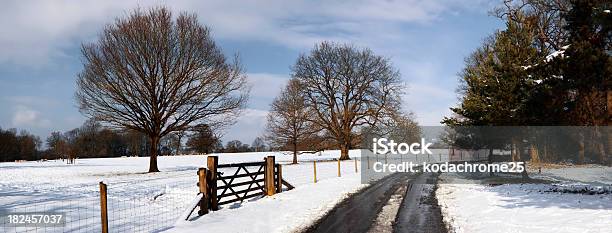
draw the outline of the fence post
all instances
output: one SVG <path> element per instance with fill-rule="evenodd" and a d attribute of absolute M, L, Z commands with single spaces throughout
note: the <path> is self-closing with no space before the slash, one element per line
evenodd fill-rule
<path fill-rule="evenodd" d="M 314 178 L 314 183 L 318 182 L 317 181 L 316 172 L 316 160 L 314 160 L 313 163 Z"/>
<path fill-rule="evenodd" d="M 274 175 L 274 166 L 275 160 L 274 156 L 267 156 L 265 159 L 265 170 L 264 175 L 266 191 L 266 195 L 271 196 L 275 194 Z"/>
<path fill-rule="evenodd" d="M 208 172 L 206 168 L 199 168 L 198 171 L 199 183 L 198 181 L 199 192 L 203 194 L 199 204 L 200 208 L 197 215 L 201 216 L 208 213 L 209 191 L 208 193 L 207 182 L 207 178 Z"/>
<path fill-rule="evenodd" d="M 281 193 L 282 191 L 282 168 L 281 164 L 276 165 L 278 166 L 277 182 L 276 185 L 277 185 L 276 190 L 277 193 Z"/>
<path fill-rule="evenodd" d="M 338 159 L 337 164 L 338 173 L 338 177 L 341 177 L 341 170 L 340 163 L 340 159 Z"/>
<path fill-rule="evenodd" d="M 102 233 L 108 233 L 108 221 L 107 200 L 107 185 L 102 182 L 99 183 L 100 191 L 100 199 L 101 215 Z"/>
<path fill-rule="evenodd" d="M 218 206 L 217 193 L 217 177 L 218 157 L 216 156 L 208 156 L 207 159 L 207 165 L 211 175 L 208 179 L 208 184 L 210 192 L 209 191 L 210 197 L 210 208 L 214 211 L 219 210 Z"/>

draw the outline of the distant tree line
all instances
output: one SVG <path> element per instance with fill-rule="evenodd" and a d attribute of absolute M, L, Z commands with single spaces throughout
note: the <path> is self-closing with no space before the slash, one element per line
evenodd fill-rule
<path fill-rule="evenodd" d="M 24 130 L 18 133 L 16 128 L 5 130 L 0 127 L 0 162 L 12 162 L 19 160 L 60 159 L 79 158 L 98 158 L 111 157 L 134 156 L 140 157 L 149 156 L 151 142 L 147 136 L 137 131 L 126 129 L 116 129 L 105 126 L 99 122 L 89 119 L 82 126 L 65 132 L 56 131 L 51 133 L 44 142 L 38 137 Z M 262 137 L 256 137 L 251 146 L 238 140 L 230 140 L 224 146 L 219 138 L 218 133 L 213 131 L 208 125 L 199 125 L 187 131 L 169 134 L 162 138 L 157 148 L 159 155 L 204 154 L 215 153 L 258 152 L 267 151 L 271 148 L 266 145 Z"/>
<path fill-rule="evenodd" d="M 9 129 L 5 130 L 0 127 L 0 162 L 12 161 L 19 160 L 34 160 L 42 157 L 42 155 L 39 151 L 42 145 L 42 143 L 39 137 L 31 134 L 27 131 L 23 130 L 17 133 L 17 129 Z"/>

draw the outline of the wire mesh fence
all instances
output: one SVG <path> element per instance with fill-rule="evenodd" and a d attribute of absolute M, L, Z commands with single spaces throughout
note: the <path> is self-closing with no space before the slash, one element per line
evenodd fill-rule
<path fill-rule="evenodd" d="M 131 198 L 127 199 L 120 197 L 108 197 L 108 223 L 110 232 L 157 232 L 165 230 L 173 226 L 183 212 L 187 209 L 189 204 L 197 193 L 193 192 L 188 193 L 184 192 L 180 193 L 168 193 L 160 194 L 152 198 Z"/>
<path fill-rule="evenodd" d="M 14 203 L 9 206 L 0 207 L 0 211 L 2 218 L 2 223 L 0 223 L 0 231 L 4 232 L 91 232 L 100 231 L 100 212 L 99 199 L 95 197 L 81 196 L 83 197 L 65 198 L 53 198 L 45 199 L 43 196 L 40 200 L 21 203 Z M 48 221 L 40 221 L 31 219 L 36 216 L 45 216 L 47 215 L 61 215 L 60 223 L 53 224 Z M 12 216 L 17 216 L 17 218 L 12 218 Z"/>
<path fill-rule="evenodd" d="M 180 182 L 172 187 L 167 186 L 149 187 L 144 191 L 143 183 L 108 185 L 107 203 L 108 223 L 109 232 L 158 232 L 166 230 L 172 227 L 196 196 L 195 181 L 190 182 Z M 15 202 L 0 207 L 0 232 L 14 233 L 25 232 L 101 232 L 102 228 L 100 193 L 95 190 L 78 196 L 64 196 L 47 193 L 34 196 L 27 201 Z M 61 221 L 54 223 L 50 223 L 51 216 L 61 216 Z"/>

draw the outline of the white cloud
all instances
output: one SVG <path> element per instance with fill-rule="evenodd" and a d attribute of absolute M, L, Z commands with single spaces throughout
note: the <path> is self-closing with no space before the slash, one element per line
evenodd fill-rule
<path fill-rule="evenodd" d="M 212 27 L 215 37 L 239 40 L 258 40 L 276 42 L 292 48 L 304 49 L 321 40 L 351 41 L 357 43 L 374 42 L 393 37 L 398 23 L 426 23 L 435 20 L 443 14 L 473 5 L 473 1 L 464 6 L 464 0 L 456 1 L 439 0 L 435 1 L 389 1 L 365 0 L 348 2 L 342 1 L 284 1 L 280 0 L 266 1 L 205 1 L 193 0 L 171 1 L 128 1 L 124 0 L 104 1 L 93 0 L 75 1 L 62 0 L 54 1 L 12 1 L 4 4 L 0 11 L 0 55 L 0 63 L 10 63 L 31 66 L 39 66 L 50 63 L 55 58 L 65 56 L 64 49 L 77 48 L 81 42 L 93 40 L 101 28 L 112 21 L 115 17 L 123 15 L 136 7 L 149 7 L 155 5 L 167 5 L 176 11 L 195 12 L 203 23 Z"/>
<path fill-rule="evenodd" d="M 18 127 L 32 127 L 41 128 L 50 126 L 50 120 L 42 118 L 39 111 L 34 110 L 27 106 L 20 105 L 15 107 L 16 109 L 13 115 L 12 122 L 13 126 Z"/>
<path fill-rule="evenodd" d="M 18 105 L 35 106 L 35 105 L 48 107 L 52 107 L 60 105 L 60 103 L 55 99 L 36 96 L 27 96 L 23 95 L 21 96 L 11 96 L 6 98 L 10 103 L 14 105 Z"/>
<path fill-rule="evenodd" d="M 255 109 L 245 109 L 237 120 L 237 123 L 228 129 L 223 136 L 222 140 L 225 142 L 232 140 L 239 140 L 245 143 L 250 144 L 255 137 L 260 136 L 264 133 L 266 121 L 266 118 L 268 111 Z"/>
<path fill-rule="evenodd" d="M 237 120 L 236 123 L 227 129 L 223 137 L 224 142 L 235 139 L 240 140 L 244 143 L 248 143 L 250 144 L 255 137 L 260 136 L 264 133 L 268 106 L 286 84 L 289 79 L 288 75 L 273 74 L 267 73 L 252 73 L 247 74 L 249 81 L 252 86 L 249 106 L 253 106 L 251 108 L 245 109 Z"/>
<path fill-rule="evenodd" d="M 440 122 L 444 116 L 449 116 L 450 112 L 449 108 L 456 100 L 456 95 L 455 90 L 456 82 L 440 82 L 440 80 L 452 80 L 457 78 L 451 77 L 447 77 L 447 74 L 441 73 L 441 68 L 437 65 L 431 62 L 416 62 L 407 62 L 400 68 L 402 73 L 408 84 L 407 94 L 403 98 L 405 108 L 412 111 L 416 114 L 416 119 L 421 125 L 428 126 L 440 125 Z"/>
<path fill-rule="evenodd" d="M 444 116 L 449 116 L 450 114 L 449 106 L 455 101 L 455 93 L 453 89 L 448 89 L 432 83 L 411 83 L 408 94 L 404 98 L 405 108 L 414 112 L 415 113 L 417 122 L 421 125 L 430 126 L 440 125 L 440 122 Z"/>
<path fill-rule="evenodd" d="M 286 84 L 289 79 L 289 75 L 274 74 L 264 73 L 250 73 L 252 74 L 247 74 L 250 86 L 251 84 L 250 106 L 260 109 L 267 109 L 269 105 L 272 101 Z"/>

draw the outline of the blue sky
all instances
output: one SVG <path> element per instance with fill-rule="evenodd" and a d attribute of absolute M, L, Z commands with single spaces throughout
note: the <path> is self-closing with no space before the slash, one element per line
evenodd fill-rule
<path fill-rule="evenodd" d="M 196 13 L 202 23 L 210 27 L 214 38 L 227 55 L 239 54 L 252 86 L 251 97 L 248 107 L 235 125 L 225 130 L 223 141 L 238 139 L 248 144 L 264 131 L 265 117 L 271 101 L 290 76 L 290 68 L 300 54 L 308 52 L 314 44 L 323 40 L 338 41 L 371 48 L 376 54 L 389 57 L 408 85 L 404 108 L 414 112 L 419 123 L 423 125 L 438 125 L 442 117 L 449 114 L 448 108 L 456 104 L 457 73 L 461 70 L 465 57 L 478 46 L 485 37 L 503 26 L 503 22 L 487 13 L 500 1 L 464 0 L 425 0 L 387 1 L 381 0 L 337 1 L 215 1 L 190 0 L 180 1 L 103 1 L 95 0 L 73 1 L 8 1 L 0 9 L 0 127 L 25 129 L 45 139 L 51 131 L 64 131 L 80 126 L 84 120 L 73 99 L 76 75 L 82 67 L 79 48 L 81 43 L 94 41 L 103 26 L 119 16 L 125 16 L 132 8 L 165 5 L 176 11 L 186 11 Z"/>

